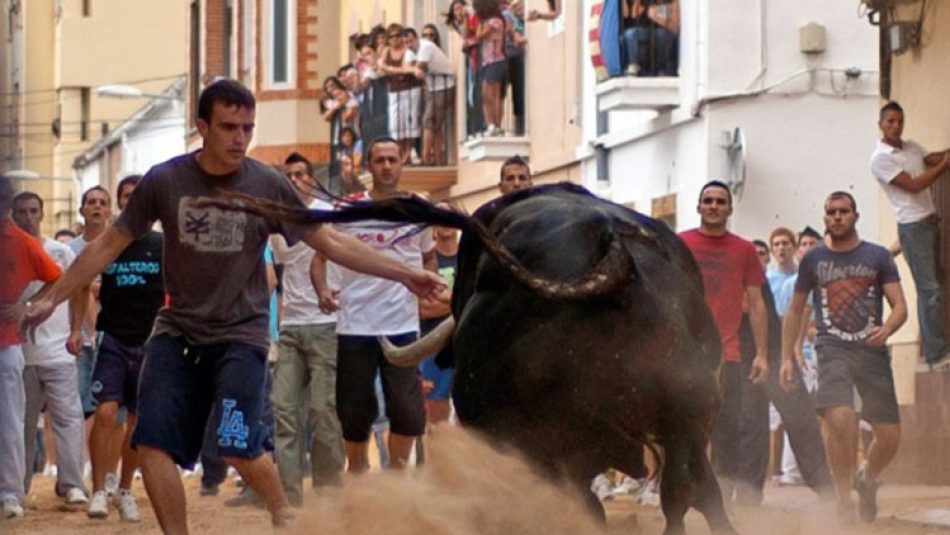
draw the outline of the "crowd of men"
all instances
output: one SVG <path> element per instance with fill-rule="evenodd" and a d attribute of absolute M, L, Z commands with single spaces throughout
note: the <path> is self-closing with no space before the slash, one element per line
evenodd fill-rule
<path fill-rule="evenodd" d="M 378 137 L 365 150 L 373 188 L 336 199 L 320 198 L 311 162 L 294 152 L 280 170 L 244 156 L 254 130 L 255 100 L 248 90 L 232 80 L 219 80 L 202 91 L 196 111 L 202 148 L 120 181 L 116 193 L 119 217 L 112 219 L 110 193 L 97 185 L 81 196 L 85 230 L 66 246 L 41 234 L 43 198 L 29 191 L 14 195 L 11 180 L 0 176 L 0 249 L 4 272 L 0 293 L 0 497 L 5 518 L 23 517 L 23 498 L 30 487 L 37 417 L 44 408 L 55 439 L 59 469 L 55 491 L 70 505 L 86 504 L 89 518 L 106 519 L 114 503 L 123 522 L 141 519 L 130 487 L 138 467 L 162 530 L 187 533 L 185 494 L 178 467 L 191 469 L 201 455 L 234 467 L 277 526 L 293 518 L 289 506 L 302 506 L 307 462 L 316 494 L 341 486 L 343 469 L 359 474 L 369 468 L 369 440 L 381 411 L 376 387 L 379 383 L 389 425 L 387 452 L 392 469 L 407 466 L 429 423 L 449 419 L 452 373 L 427 363 L 420 370 L 395 367 L 384 358 L 377 336 L 404 345 L 448 315 L 458 242 L 455 230 L 369 221 L 328 226 L 273 221 L 200 204 L 223 188 L 299 208 L 333 209 L 334 205 L 383 200 L 398 195 L 405 150 L 393 137 Z M 895 454 L 901 431 L 886 341 L 906 321 L 907 309 L 891 251 L 857 237 L 858 205 L 851 193 L 835 191 L 824 200 L 824 236 L 809 227 L 797 234 L 786 228 L 772 230 L 764 251 L 727 230 L 734 203 L 728 185 L 713 180 L 699 191 L 700 227 L 679 234 L 697 262 L 722 343 L 722 406 L 711 441 L 712 462 L 727 501 L 760 503 L 768 465 L 769 401 L 783 422 L 791 452 L 783 466 L 789 479 L 799 477 L 822 498 L 835 499 L 843 522 L 856 516 L 850 493 L 857 489 L 860 518 L 874 520 L 879 476 Z M 947 362 L 935 261 L 932 199 L 923 193 L 950 165 L 950 152 L 928 154 L 914 142 L 902 140 L 903 112 L 895 102 L 881 109 L 882 140 L 870 163 L 898 213 L 900 243 L 918 287 L 923 354 L 937 368 Z M 269 298 L 277 282 L 263 260 L 269 243 L 280 270 L 281 299 L 276 362 L 269 366 Z M 532 187 L 530 168 L 517 156 L 500 166 L 500 193 Z M 858 417 L 870 424 L 875 438 L 857 466 Z M 88 437 L 92 474 L 91 495 L 82 475 L 84 435 Z M 122 468 L 111 497 L 108 479 Z M 216 494 L 216 483 L 207 484 L 201 495 Z"/>

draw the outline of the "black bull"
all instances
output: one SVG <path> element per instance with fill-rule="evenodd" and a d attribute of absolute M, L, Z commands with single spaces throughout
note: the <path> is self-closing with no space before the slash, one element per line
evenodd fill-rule
<path fill-rule="evenodd" d="M 402 198 L 330 212 L 294 210 L 257 200 L 208 201 L 219 206 L 246 210 L 260 215 L 298 221 L 344 221 L 368 218 L 452 226 L 463 230 L 451 310 L 457 323 L 450 347 L 439 356 L 440 364 L 453 363 L 456 368 L 453 399 L 460 421 L 490 436 L 518 448 L 552 477 L 566 477 L 586 492 L 592 504 L 600 505 L 587 488 L 593 477 L 611 467 L 632 474 L 642 473 L 643 445 L 658 446 L 662 453 L 660 496 L 669 534 L 684 531 L 683 518 L 690 505 L 702 512 L 714 532 L 732 532 L 705 450 L 719 403 L 717 376 L 721 347 L 713 320 L 704 302 L 701 277 L 688 249 L 660 222 L 596 197 L 578 186 L 559 184 L 515 192 L 486 205 L 470 218 L 436 208 L 418 199 Z"/>

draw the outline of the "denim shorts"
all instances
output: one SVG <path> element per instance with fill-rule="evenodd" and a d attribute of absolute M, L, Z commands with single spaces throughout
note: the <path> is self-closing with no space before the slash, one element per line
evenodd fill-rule
<path fill-rule="evenodd" d="M 223 457 L 256 458 L 263 454 L 270 440 L 266 427 L 262 425 L 267 348 L 236 342 L 230 342 L 208 345 L 192 345 L 182 337 L 160 334 L 152 337 L 146 345 L 145 356 L 139 387 L 138 420 L 132 438 L 133 447 L 143 445 L 165 451 L 181 468 L 192 469 L 201 452 L 206 425 L 214 426 L 217 451 Z"/>
<path fill-rule="evenodd" d="M 816 409 L 820 415 L 827 409 L 838 406 L 855 407 L 854 391 L 857 390 L 861 400 L 860 417 L 872 424 L 895 424 L 900 422 L 899 410 L 890 363 L 890 356 L 884 351 L 867 348 L 823 345 L 817 349 L 818 357 L 818 385 L 816 397 Z"/>
<path fill-rule="evenodd" d="M 144 346 L 126 344 L 108 334 L 104 333 L 100 342 L 91 387 L 92 395 L 97 405 L 104 402 L 116 402 L 134 415 L 136 412 L 138 389 L 138 383 L 144 355 Z"/>
<path fill-rule="evenodd" d="M 76 363 L 78 375 L 79 389 L 79 393 L 82 404 L 84 418 L 88 418 L 94 414 L 96 405 L 92 393 L 92 387 L 93 377 L 96 361 L 96 352 L 93 347 L 84 345 L 77 356 Z"/>

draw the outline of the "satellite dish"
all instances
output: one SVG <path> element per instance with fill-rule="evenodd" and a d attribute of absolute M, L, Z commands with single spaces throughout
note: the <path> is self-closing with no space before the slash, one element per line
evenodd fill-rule
<path fill-rule="evenodd" d="M 726 151 L 726 181 L 735 197 L 740 197 L 744 187 L 746 178 L 746 156 L 747 146 L 746 137 L 743 131 L 740 127 L 736 127 L 732 134 L 730 143 L 724 147 Z"/>

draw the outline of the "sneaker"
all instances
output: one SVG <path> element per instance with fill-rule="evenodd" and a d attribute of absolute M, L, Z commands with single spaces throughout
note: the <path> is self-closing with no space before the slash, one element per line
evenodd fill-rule
<path fill-rule="evenodd" d="M 7 519 L 22 518 L 24 515 L 24 509 L 17 499 L 13 498 L 7 498 L 3 500 L 3 516 Z"/>
<path fill-rule="evenodd" d="M 640 504 L 652 507 L 660 507 L 660 498 L 657 486 L 657 479 L 653 479 L 648 481 L 641 481 L 640 491 L 637 495 L 636 501 Z"/>
<path fill-rule="evenodd" d="M 855 475 L 853 482 L 853 488 L 857 491 L 859 498 L 858 512 L 861 519 L 866 522 L 873 522 L 877 514 L 876 495 L 879 485 L 879 481 L 869 481 L 866 475 L 866 471 L 863 467 Z"/>
<path fill-rule="evenodd" d="M 85 504 L 89 502 L 88 498 L 83 490 L 76 487 L 72 487 L 67 490 L 65 497 L 65 503 L 69 505 L 74 505 Z"/>
<path fill-rule="evenodd" d="M 224 505 L 228 507 L 235 507 L 252 506 L 260 508 L 264 508 L 264 504 L 254 491 L 247 487 L 245 487 L 239 494 L 224 501 Z"/>
<path fill-rule="evenodd" d="M 948 353 L 940 358 L 932 362 L 928 363 L 931 371 L 946 370 L 950 369 L 950 353 Z"/>
<path fill-rule="evenodd" d="M 128 489 L 119 489 L 118 493 L 115 500 L 120 517 L 120 521 L 125 522 L 140 522 L 141 520 L 140 514 L 134 497 Z"/>
<path fill-rule="evenodd" d="M 599 500 L 606 500 L 612 498 L 610 481 L 603 473 L 594 478 L 590 490 L 596 495 Z"/>
<path fill-rule="evenodd" d="M 635 63 L 632 63 L 627 66 L 625 73 L 629 76 L 638 76 L 640 69 L 639 65 Z"/>
<path fill-rule="evenodd" d="M 115 473 L 107 473 L 104 479 L 104 489 L 106 493 L 109 498 L 113 498 L 115 495 L 119 487 L 119 478 Z"/>
<path fill-rule="evenodd" d="M 779 486 L 800 486 L 804 485 L 804 480 L 799 476 L 783 474 L 777 477 L 776 484 Z"/>
<path fill-rule="evenodd" d="M 205 497 L 217 496 L 219 492 L 219 485 L 202 483 L 200 488 L 199 495 Z"/>
<path fill-rule="evenodd" d="M 45 477 L 56 478 L 58 473 L 57 465 L 53 464 L 46 464 L 41 475 Z"/>
<path fill-rule="evenodd" d="M 88 518 L 103 519 L 107 518 L 109 513 L 108 502 L 108 498 L 105 491 L 97 491 L 92 495 L 87 512 Z"/>

